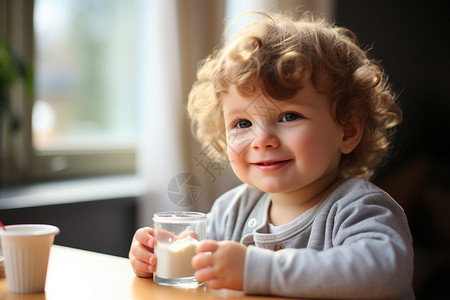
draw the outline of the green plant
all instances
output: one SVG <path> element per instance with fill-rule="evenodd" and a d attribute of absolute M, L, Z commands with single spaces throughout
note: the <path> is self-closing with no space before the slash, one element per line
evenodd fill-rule
<path fill-rule="evenodd" d="M 27 95 L 31 97 L 33 88 L 33 74 L 31 66 L 27 65 L 21 58 L 14 53 L 7 43 L 0 41 L 0 123 L 3 117 L 9 119 L 11 131 L 19 128 L 20 124 L 19 119 L 12 109 L 11 104 L 11 99 L 9 93 L 11 87 L 19 80 L 24 80 Z"/>

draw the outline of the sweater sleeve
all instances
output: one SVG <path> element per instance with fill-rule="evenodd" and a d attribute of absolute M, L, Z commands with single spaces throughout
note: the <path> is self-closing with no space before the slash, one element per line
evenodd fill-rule
<path fill-rule="evenodd" d="M 377 298 L 414 299 L 411 287 L 411 281 L 413 269 L 413 254 L 411 238 L 403 210 L 393 201 L 385 201 L 377 195 L 369 195 L 347 204 L 339 203 L 331 207 L 327 213 L 327 217 L 321 218 L 313 226 L 324 228 L 331 241 L 330 246 L 320 250 L 307 248 L 297 249 L 284 249 L 276 252 L 262 248 L 248 247 L 245 264 L 244 285 L 245 292 L 249 294 L 268 294 L 292 297 L 323 298 L 353 298 L 364 299 Z"/>

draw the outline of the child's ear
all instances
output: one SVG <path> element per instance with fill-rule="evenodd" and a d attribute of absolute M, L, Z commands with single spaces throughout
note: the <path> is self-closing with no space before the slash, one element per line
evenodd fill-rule
<path fill-rule="evenodd" d="M 342 154 L 348 154 L 352 152 L 354 148 L 358 145 L 362 137 L 363 132 L 364 128 L 364 122 L 361 117 L 355 116 L 349 116 L 345 123 L 342 127 L 343 131 L 343 134 L 340 149 Z"/>

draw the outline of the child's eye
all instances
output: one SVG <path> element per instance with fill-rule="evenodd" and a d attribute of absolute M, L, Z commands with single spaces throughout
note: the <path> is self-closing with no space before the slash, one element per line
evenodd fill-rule
<path fill-rule="evenodd" d="M 248 128 L 252 126 L 252 125 L 251 121 L 244 119 L 237 121 L 235 125 L 235 127 L 239 128 L 240 129 Z"/>
<path fill-rule="evenodd" d="M 280 122 L 288 122 L 296 120 L 302 118 L 302 116 L 297 113 L 294 113 L 290 112 L 282 115 L 280 119 Z"/>

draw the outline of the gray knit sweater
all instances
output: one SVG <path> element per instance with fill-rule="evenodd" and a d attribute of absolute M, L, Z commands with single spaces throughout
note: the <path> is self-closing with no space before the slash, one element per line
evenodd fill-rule
<path fill-rule="evenodd" d="M 246 294 L 267 294 L 294 297 L 317 298 L 374 299 L 414 299 L 412 287 L 413 261 L 412 240 L 406 217 L 401 207 L 386 193 L 374 185 L 362 179 L 353 178 L 337 182 L 324 200 L 302 216 L 291 226 L 286 226 L 275 233 L 271 233 L 268 221 L 268 211 L 270 204 L 270 198 L 268 194 L 246 184 L 241 185 L 226 193 L 215 202 L 209 216 L 208 229 L 208 238 L 218 240 L 233 240 L 249 246 L 245 259 L 244 290 Z"/>

